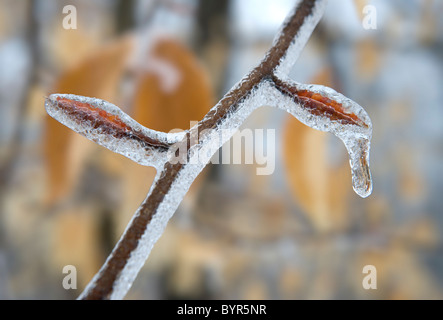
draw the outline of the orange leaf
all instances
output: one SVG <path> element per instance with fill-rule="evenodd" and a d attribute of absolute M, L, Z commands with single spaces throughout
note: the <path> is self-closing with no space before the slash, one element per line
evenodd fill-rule
<path fill-rule="evenodd" d="M 146 127 L 157 130 L 167 132 L 173 129 L 180 129 L 184 130 L 190 128 L 190 121 L 200 121 L 212 106 L 214 101 L 214 94 L 207 75 L 194 56 L 187 48 L 172 39 L 161 38 L 153 44 L 150 54 L 146 58 L 148 66 L 139 69 L 133 104 L 133 118 Z M 119 161 L 124 167 L 123 187 L 125 200 L 121 209 L 123 215 L 119 217 L 119 224 L 123 230 L 133 212 L 145 196 L 149 185 L 154 177 L 155 171 L 127 161 L 123 163 Z M 194 182 L 181 205 L 182 210 L 191 210 L 200 185 L 204 178 L 204 170 Z M 107 161 L 112 160 L 108 155 Z"/>
<path fill-rule="evenodd" d="M 328 153 L 328 145 L 334 137 L 322 132 L 311 129 L 292 117 L 288 116 L 288 120 L 284 128 L 283 155 L 290 187 L 295 197 L 316 230 L 322 232 L 336 231 L 344 228 L 348 225 L 349 221 L 347 200 L 351 186 L 350 170 L 345 148 L 342 148 L 343 157 L 338 165 L 331 164 Z M 329 70 L 325 70 L 312 82 L 326 84 L 331 76 Z"/>
<path fill-rule="evenodd" d="M 123 72 L 132 44 L 131 38 L 127 37 L 103 48 L 75 66 L 62 74 L 55 84 L 52 93 L 67 93 L 99 97 L 113 102 L 117 99 L 116 94 L 119 82 Z M 47 115 L 46 128 L 46 134 L 44 138 L 49 184 L 49 190 L 46 203 L 50 205 L 65 197 L 71 191 L 77 180 L 84 159 L 90 146 L 86 140 L 65 127 Z"/>
<path fill-rule="evenodd" d="M 168 132 L 173 129 L 189 129 L 191 121 L 200 121 L 212 106 L 214 97 L 211 87 L 204 69 L 199 65 L 193 54 L 180 44 L 170 39 L 160 39 L 155 45 L 151 54 L 154 60 L 152 64 L 158 64 L 140 76 L 134 99 L 134 118 L 142 124 L 152 129 Z"/>
<path fill-rule="evenodd" d="M 207 75 L 192 53 L 182 45 L 171 39 L 162 38 L 152 42 L 150 52 L 144 52 L 145 56 L 130 67 L 128 57 L 141 48 L 136 48 L 134 38 L 126 37 L 102 49 L 63 74 L 57 82 L 52 92 L 76 94 L 104 99 L 118 105 L 124 100 L 120 87 L 126 75 L 135 76 L 135 93 L 132 98 L 133 104 L 130 114 L 140 123 L 150 128 L 167 132 L 175 128 L 188 129 L 191 121 L 200 121 L 213 104 L 214 96 Z M 49 180 L 49 205 L 69 194 L 75 185 L 84 162 L 94 145 L 48 117 L 46 139 L 45 137 Z M 135 176 L 145 176 L 147 169 L 141 166 L 128 164 L 127 160 L 106 151 L 99 154 L 101 167 L 105 172 L 121 174 L 125 173 L 129 177 L 133 178 L 135 174 L 129 174 L 128 170 L 136 170 Z M 124 190 L 133 190 L 137 185 L 125 180 Z M 150 170 L 146 184 L 154 171 Z M 134 195 L 140 193 L 138 186 Z"/>

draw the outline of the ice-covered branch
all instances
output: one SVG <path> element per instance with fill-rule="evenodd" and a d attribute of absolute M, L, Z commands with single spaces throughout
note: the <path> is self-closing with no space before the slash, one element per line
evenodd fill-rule
<path fill-rule="evenodd" d="M 170 146 L 183 139 L 184 133 L 176 134 L 169 134 L 149 129 L 141 125 L 116 106 L 106 101 L 99 99 L 67 94 L 54 94 L 47 98 L 45 104 L 46 110 L 49 115 L 74 131 L 99 144 L 140 164 L 160 168 L 166 160 L 167 152 Z"/>
<path fill-rule="evenodd" d="M 355 102 L 332 89 L 321 85 L 303 84 L 297 83 L 289 79 L 283 80 L 274 76 L 272 79 L 272 84 L 282 96 L 281 98 L 275 98 L 273 103 L 280 102 L 277 107 L 287 111 L 303 123 L 315 129 L 332 133 L 342 140 L 348 151 L 350 158 L 353 188 L 356 193 L 362 197 L 366 197 L 370 195 L 372 191 L 372 181 L 369 166 L 369 154 L 370 142 L 372 135 L 372 126 L 370 118 L 364 109 Z M 280 101 L 286 101 L 283 105 Z"/>
<path fill-rule="evenodd" d="M 284 24 L 273 45 L 260 64 L 247 75 L 220 100 L 199 123 L 188 131 L 179 135 L 162 133 L 145 128 L 132 119 L 115 106 L 101 100 L 70 95 L 51 95 L 47 100 L 46 106 L 49 114 L 75 131 L 102 145 L 139 163 L 156 167 L 157 175 L 147 197 L 138 209 L 121 238 L 103 266 L 81 295 L 79 299 L 121 299 L 126 295 L 139 271 L 148 257 L 153 246 L 158 239 L 192 183 L 214 154 L 231 136 L 224 134 L 220 140 L 220 130 L 233 133 L 256 108 L 263 106 L 271 106 L 285 110 L 304 123 L 316 129 L 332 132 L 343 140 L 350 154 L 354 189 L 360 195 L 365 197 L 372 191 L 369 169 L 369 145 L 372 129 L 369 117 L 360 106 L 331 89 L 321 86 L 298 84 L 286 78 L 291 68 L 321 17 L 325 6 L 325 0 L 303 0 L 297 2 L 294 10 Z M 184 161 L 170 161 L 171 151 L 182 149 L 186 150 Z M 198 137 L 195 142 L 192 137 Z"/>
<path fill-rule="evenodd" d="M 297 1 L 292 13 L 288 17 L 282 26 L 281 30 L 276 38 L 273 46 L 269 52 L 268 57 L 272 59 L 279 58 L 280 60 L 275 68 L 274 73 L 279 76 L 283 77 L 288 75 L 309 39 L 314 29 L 323 15 L 325 10 L 327 1 L 325 0 L 320 0 L 316 1 Z"/>

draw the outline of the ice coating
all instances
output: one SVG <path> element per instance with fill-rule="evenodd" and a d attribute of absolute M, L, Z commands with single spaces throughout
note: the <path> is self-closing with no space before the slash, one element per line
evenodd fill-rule
<path fill-rule="evenodd" d="M 337 103 L 341 105 L 343 113 L 355 114 L 355 123 L 349 124 L 344 124 L 338 121 L 328 119 L 320 115 L 314 115 L 297 100 L 280 86 L 279 89 L 272 81 L 264 81 L 254 89 L 243 100 L 234 102 L 239 106 L 219 122 L 214 130 L 202 135 L 198 144 L 192 146 L 189 152 L 190 158 L 188 163 L 184 165 L 179 175 L 173 182 L 168 192 L 149 223 L 135 250 L 131 254 L 130 258 L 115 282 L 110 299 L 120 299 L 124 297 L 130 288 L 136 276 L 148 257 L 155 243 L 162 234 L 169 220 L 179 205 L 193 181 L 210 160 L 212 156 L 231 136 L 222 134 L 224 140 L 219 139 L 219 130 L 228 131 L 234 133 L 252 112 L 262 106 L 273 106 L 287 111 L 304 123 L 313 128 L 334 133 L 344 141 L 351 158 L 354 190 L 361 196 L 368 196 L 371 190 L 371 182 L 368 164 L 369 146 L 371 131 L 371 122 L 365 111 L 355 103 L 332 90 L 321 86 L 314 86 L 298 84 L 294 82 L 283 82 L 286 86 L 294 87 L 298 90 L 310 90 L 316 93 L 321 93 L 323 98 L 332 99 Z M 159 171 L 150 193 L 163 173 Z M 220 102 L 211 111 L 215 112 L 220 106 Z M 243 82 L 239 82 L 236 87 L 241 87 Z M 89 286 L 93 287 L 95 279 Z M 366 125 L 358 125 L 359 121 Z M 101 274 L 96 275 L 95 280 Z M 246 77 L 243 81 L 247 81 Z"/>
<path fill-rule="evenodd" d="M 213 155 L 230 137 L 223 134 L 224 141 L 219 139 L 220 130 L 235 132 L 253 111 L 262 106 L 272 106 L 285 110 L 307 125 L 315 129 L 332 132 L 344 142 L 349 154 L 352 174 L 353 188 L 359 196 L 366 197 L 371 193 L 372 187 L 369 169 L 369 143 L 372 132 L 372 126 L 368 115 L 358 104 L 329 88 L 317 85 L 306 85 L 297 83 L 288 79 L 282 80 L 276 77 L 263 81 L 251 91 L 249 95 L 240 101 L 232 101 L 237 107 L 217 124 L 215 129 L 202 136 L 198 144 L 192 146 L 189 152 L 190 160 L 183 168 L 179 175 L 174 181 L 150 222 L 127 263 L 115 282 L 111 299 L 120 299 L 125 296 L 139 271 L 148 257 L 155 243 L 159 238 L 192 183 Z M 121 153 L 142 164 L 154 165 L 158 167 L 166 161 L 164 149 L 179 141 L 184 137 L 184 133 L 172 135 L 150 130 L 137 123 L 115 106 L 102 100 L 69 95 L 53 95 L 48 99 L 46 107 L 49 114 L 72 129 L 101 144 L 113 151 Z M 124 136 L 128 133 L 141 132 L 143 137 L 148 138 L 147 142 L 141 142 L 132 136 Z M 163 173 L 159 170 L 150 194 Z M 220 102 L 211 111 L 215 112 L 220 106 Z M 93 287 L 96 280 L 93 280 L 89 287 Z M 236 87 L 243 86 L 241 81 Z M 157 157 L 158 165 L 153 161 Z M 100 271 L 94 279 L 98 278 Z M 248 81 L 247 77 L 242 81 Z"/>
<path fill-rule="evenodd" d="M 369 166 L 369 161 L 370 139 L 365 138 L 355 139 L 350 138 L 343 140 L 350 156 L 350 163 L 352 175 L 352 179 L 353 187 L 354 191 L 359 195 L 364 198 L 368 196 L 372 193 L 372 180 L 370 171 Z"/>
<path fill-rule="evenodd" d="M 312 14 L 306 17 L 305 21 L 274 72 L 274 81 L 279 89 L 292 97 L 298 106 L 289 107 L 275 101 L 270 101 L 270 105 L 276 105 L 292 114 L 299 120 L 310 127 L 323 131 L 331 132 L 341 139 L 346 146 L 350 159 L 353 187 L 354 191 L 363 198 L 370 195 L 372 191 L 372 181 L 369 166 L 369 157 L 370 141 L 372 134 L 372 125 L 369 117 L 363 108 L 353 101 L 331 89 L 320 85 L 309 85 L 299 84 L 287 78 L 291 69 L 325 10 L 327 0 L 318 0 L 315 4 Z M 279 82 L 296 90 L 292 91 L 279 86 Z M 298 9 L 301 1 L 297 1 L 294 10 Z"/>
<path fill-rule="evenodd" d="M 372 191 L 372 180 L 369 167 L 369 156 L 370 142 L 372 135 L 372 126 L 370 118 L 364 109 L 355 102 L 332 89 L 321 85 L 300 84 L 288 79 L 282 80 L 274 76 L 273 82 L 277 90 L 286 97 L 289 101 L 279 107 L 289 112 L 304 124 L 315 129 L 332 133 L 341 139 L 346 146 L 350 159 L 353 189 L 360 196 L 364 198 L 370 195 Z"/>
<path fill-rule="evenodd" d="M 317 0 L 314 5 L 314 8 L 312 14 L 305 18 L 304 23 L 298 31 L 296 37 L 292 41 L 288 49 L 285 54 L 282 58 L 274 73 L 281 77 L 288 76 L 292 68 L 299 57 L 302 51 L 309 39 L 313 31 L 322 17 L 325 11 L 327 3 L 327 0 Z M 287 19 L 289 19 L 293 13 L 298 9 L 302 1 L 301 0 L 297 0 L 292 13 L 289 14 Z M 290 20 L 286 20 L 282 27 L 283 28 Z M 279 40 L 279 35 L 276 36 L 275 41 Z M 282 30 L 278 33 L 281 34 Z"/>
<path fill-rule="evenodd" d="M 333 133 L 343 141 L 349 153 L 352 173 L 354 190 L 363 197 L 367 196 L 371 193 L 372 187 L 369 169 L 369 148 L 372 131 L 372 125 L 366 112 L 357 104 L 331 89 L 320 86 L 299 84 L 286 78 L 291 68 L 322 14 L 326 0 L 298 0 L 297 9 L 310 7 L 315 9 L 306 13 L 295 35 L 287 38 L 278 39 L 280 44 L 290 44 L 289 48 L 280 46 L 276 52 L 278 60 L 275 64 L 271 59 L 265 60 L 264 67 L 246 77 L 224 97 L 225 104 L 219 102 L 206 116 L 204 120 L 199 122 L 200 127 L 214 130 L 202 136 L 198 144 L 192 145 L 187 155 L 190 161 L 182 166 L 168 167 L 166 152 L 174 143 L 181 141 L 186 133 L 168 134 L 147 129 L 137 123 L 115 106 L 102 100 L 71 95 L 53 95 L 47 99 L 46 106 L 48 113 L 63 124 L 92 140 L 141 164 L 154 166 L 159 170 L 148 196 L 133 218 L 121 239 L 113 252 L 119 252 L 118 245 L 130 249 L 130 257 L 110 264 L 110 256 L 103 267 L 90 283 L 84 293 L 96 286 L 98 280 L 105 274 L 112 276 L 112 290 L 101 293 L 104 298 L 120 299 L 125 296 L 154 246 L 194 180 L 212 156 L 230 136 L 222 135 L 225 141 L 220 141 L 218 131 L 225 130 L 234 133 L 254 110 L 263 106 L 272 106 L 285 110 L 312 128 Z M 139 223 L 135 221 L 141 216 L 146 219 Z M 136 234 L 142 236 L 134 238 L 134 229 Z M 198 125 L 190 130 L 191 135 Z M 104 289 L 98 285 L 99 291 Z"/>
<path fill-rule="evenodd" d="M 139 124 L 120 109 L 114 105 L 106 101 L 99 99 L 66 94 L 52 94 L 46 101 L 45 106 L 48 114 L 55 119 L 68 127 L 78 133 L 93 141 L 142 165 L 158 167 L 164 163 L 166 158 L 166 152 L 171 144 L 181 140 L 184 134 L 168 134 L 149 129 Z"/>
<path fill-rule="evenodd" d="M 158 238 L 160 237 L 168 222 L 192 183 L 214 154 L 231 136 L 222 134 L 223 140 L 219 140 L 221 130 L 234 134 L 255 109 L 265 106 L 271 106 L 286 110 L 302 122 L 316 129 L 331 132 L 341 138 L 348 150 L 351 161 L 353 189 L 361 196 L 366 197 L 371 193 L 372 187 L 369 169 L 369 142 L 371 137 L 372 127 L 369 117 L 362 107 L 331 89 L 322 86 L 298 84 L 294 82 L 286 83 L 291 86 L 296 86 L 297 90 L 308 90 L 322 95 L 324 103 L 329 99 L 334 101 L 344 114 L 353 115 L 356 117 L 349 116 L 355 123 L 344 124 L 336 120 L 331 120 L 320 115 L 312 115 L 300 102 L 294 100 L 294 96 L 290 96 L 278 89 L 270 81 L 264 81 L 257 87 L 244 99 L 237 102 L 239 107 L 220 122 L 215 129 L 200 137 L 201 141 L 190 149 L 190 162 L 184 166 L 179 177 L 175 180 L 140 242 L 139 247 L 132 253 L 131 258 L 115 285 L 112 297 L 118 299 L 124 297 L 139 270 L 143 265 Z M 214 112 L 219 108 L 219 104 L 212 108 Z M 235 86 L 241 87 L 242 81 Z M 243 81 L 248 81 L 247 77 Z"/>

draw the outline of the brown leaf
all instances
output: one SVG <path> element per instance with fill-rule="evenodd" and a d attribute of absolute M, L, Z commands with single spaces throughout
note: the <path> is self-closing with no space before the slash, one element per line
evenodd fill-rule
<path fill-rule="evenodd" d="M 190 128 L 190 121 L 200 121 L 211 107 L 214 101 L 214 94 L 206 72 L 199 64 L 194 55 L 186 48 L 175 40 L 162 38 L 156 42 L 146 59 L 151 59 L 147 67 L 141 68 L 137 75 L 137 81 L 135 93 L 133 100 L 133 118 L 146 127 L 157 130 L 167 132 L 173 129 L 180 129 L 184 130 Z M 145 196 L 150 184 L 154 177 L 155 171 L 136 164 L 107 156 L 108 164 L 113 159 L 119 162 L 124 169 L 123 186 L 125 193 L 125 199 L 122 210 L 127 215 L 131 215 Z M 182 210 L 191 210 L 201 183 L 204 179 L 204 170 L 192 185 L 181 205 Z M 120 224 L 122 231 L 129 220 L 128 216 L 121 220 Z M 161 67 L 155 67 L 154 63 L 158 63 Z"/>
<path fill-rule="evenodd" d="M 106 100 L 112 103 L 119 103 L 116 100 L 119 86 L 122 75 L 125 69 L 127 60 L 133 48 L 133 38 L 128 36 L 120 39 L 100 49 L 90 56 L 62 74 L 51 91 L 54 93 L 66 93 L 96 97 Z"/>
<path fill-rule="evenodd" d="M 366 5 L 368 5 L 368 1 L 366 0 L 354 0 L 354 4 L 356 12 L 357 12 L 358 17 L 362 22 L 364 18 L 363 10 Z"/>
<path fill-rule="evenodd" d="M 284 129 L 283 156 L 290 187 L 297 202 L 305 212 L 315 229 L 321 232 L 328 232 L 341 230 L 347 227 L 349 223 L 348 208 L 347 203 L 351 184 L 350 169 L 344 146 L 341 151 L 344 155 L 340 160 L 339 164 L 332 164 L 327 151 L 330 139 L 336 139 L 324 132 L 314 130 L 306 126 L 291 116 L 289 116 Z M 324 69 L 312 83 L 320 83 L 328 85 L 331 77 L 330 71 Z"/>
<path fill-rule="evenodd" d="M 79 286 L 83 289 L 96 272 L 100 265 L 102 256 L 102 251 L 98 239 L 98 222 L 94 214 L 95 207 L 78 206 L 57 216 L 53 221 L 51 236 L 52 249 L 51 259 L 53 259 L 53 264 L 60 272 L 61 268 L 67 265 L 74 265 L 77 269 L 79 280 Z"/>
<path fill-rule="evenodd" d="M 158 65 L 150 68 L 150 72 L 140 75 L 134 99 L 134 118 L 142 124 L 152 129 L 168 132 L 173 129 L 190 129 L 190 121 L 200 121 L 213 105 L 214 96 L 208 78 L 204 70 L 199 64 L 191 52 L 175 41 L 168 39 L 160 39 L 155 45 L 151 54 L 155 60 L 151 63 Z"/>
<path fill-rule="evenodd" d="M 118 89 L 126 75 L 135 76 L 135 94 L 132 98 L 133 103 L 130 114 L 140 123 L 150 128 L 167 132 L 174 128 L 188 129 L 192 120 L 197 121 L 203 117 L 213 104 L 214 96 L 207 75 L 192 53 L 174 40 L 162 38 L 151 45 L 151 52 L 145 52 L 145 57 L 131 65 L 127 62 L 128 56 L 141 48 L 136 48 L 133 37 L 126 37 L 104 48 L 64 73 L 57 82 L 52 92 L 68 93 L 101 98 L 118 105 L 123 101 L 122 91 Z M 72 192 L 80 173 L 86 157 L 91 154 L 91 149 L 97 150 L 94 157 L 99 157 L 100 170 L 110 175 L 124 176 L 124 189 L 131 195 L 130 200 L 140 199 L 136 205 L 142 200 L 153 178 L 154 171 L 139 165 L 128 164 L 127 159 L 97 147 L 52 119 L 47 117 L 46 154 L 50 189 L 48 203 L 53 203 Z M 139 183 L 134 183 L 134 177 L 146 177 Z M 129 204 L 122 206 L 126 208 L 134 206 Z"/>
<path fill-rule="evenodd" d="M 372 81 L 379 71 L 381 66 L 380 55 L 380 49 L 373 38 L 365 38 L 358 43 L 356 47 L 357 51 L 356 52 L 357 58 L 356 63 L 356 67 L 357 73 L 363 80 L 368 81 Z"/>
<path fill-rule="evenodd" d="M 111 101 L 117 100 L 116 94 L 120 78 L 123 72 L 126 60 L 132 46 L 132 38 L 126 37 L 101 49 L 74 67 L 64 72 L 56 82 L 51 92 L 56 93 L 67 93 L 97 97 Z M 46 117 L 45 152 L 49 184 L 49 190 L 47 199 L 47 204 L 51 205 L 71 192 L 80 174 L 80 170 L 84 159 L 91 147 L 89 143 L 82 137 L 76 134 L 48 116 Z"/>

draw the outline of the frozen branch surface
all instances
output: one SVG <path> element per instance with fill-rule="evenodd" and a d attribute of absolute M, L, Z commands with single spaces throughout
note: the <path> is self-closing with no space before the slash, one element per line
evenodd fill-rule
<path fill-rule="evenodd" d="M 270 106 L 284 110 L 312 128 L 333 133 L 343 141 L 349 153 L 354 191 L 365 198 L 373 191 L 369 166 L 369 150 L 372 128 L 370 118 L 361 106 L 331 89 L 323 86 L 300 84 L 288 79 L 288 74 L 324 12 L 326 0 L 300 0 L 284 24 L 273 45 L 260 64 L 247 75 L 222 98 L 196 126 L 181 134 L 169 134 L 148 129 L 139 124 L 114 105 L 102 100 L 71 95 L 53 94 L 46 100 L 46 108 L 48 113 L 63 124 L 91 140 L 140 164 L 156 167 L 157 174 L 146 199 L 141 204 L 118 243 L 102 267 L 81 295 L 79 299 L 122 299 L 127 293 L 154 246 L 194 180 L 210 160 L 213 155 L 231 136 L 225 134 L 220 135 L 221 130 L 234 133 L 252 112 L 261 106 Z M 170 161 L 171 150 L 178 146 L 183 146 L 188 151 L 185 155 L 187 161 Z M 190 143 L 193 137 L 198 137 L 198 141 Z"/>

